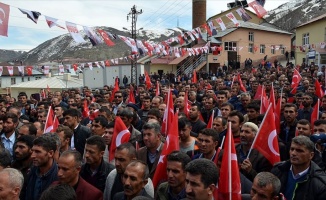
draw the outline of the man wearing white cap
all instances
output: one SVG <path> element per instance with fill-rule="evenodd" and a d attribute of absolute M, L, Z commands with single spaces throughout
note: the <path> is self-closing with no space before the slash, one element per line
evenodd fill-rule
<path fill-rule="evenodd" d="M 237 157 L 240 164 L 240 171 L 252 182 L 257 174 L 258 173 L 264 171 L 270 171 L 272 167 L 271 163 L 261 154 L 255 149 L 252 149 L 248 159 L 247 156 L 251 147 L 255 137 L 258 131 L 258 126 L 255 124 L 251 122 L 247 122 L 242 125 L 240 133 L 240 144 L 236 145 Z"/>

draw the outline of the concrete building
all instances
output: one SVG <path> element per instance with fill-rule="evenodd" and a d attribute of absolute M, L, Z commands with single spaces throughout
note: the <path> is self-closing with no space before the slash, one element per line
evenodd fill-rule
<path fill-rule="evenodd" d="M 305 63 L 309 64 L 313 62 L 320 67 L 326 64 L 326 48 L 325 44 L 326 40 L 326 14 L 322 15 L 296 27 L 295 56 L 296 65 L 297 64 Z"/>

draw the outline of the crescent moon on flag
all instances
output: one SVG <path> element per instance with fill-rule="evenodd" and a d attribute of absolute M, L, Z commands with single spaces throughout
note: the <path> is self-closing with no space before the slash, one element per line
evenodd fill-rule
<path fill-rule="evenodd" d="M 5 11 L 1 8 L 0 7 L 0 12 L 2 12 L 4 17 L 2 18 L 5 19 L 6 18 Z"/>
<path fill-rule="evenodd" d="M 292 83 L 290 84 L 294 84 L 295 82 L 294 83 L 294 78 L 298 79 L 298 75 L 294 75 L 292 79 Z"/>
<path fill-rule="evenodd" d="M 273 142 L 274 138 L 277 136 L 276 131 L 277 130 L 273 130 L 269 135 L 268 140 L 268 144 L 269 148 L 273 154 L 274 153 L 275 155 L 279 155 L 279 153 L 274 149 Z"/>
<path fill-rule="evenodd" d="M 120 132 L 119 133 L 116 138 L 116 147 L 120 146 L 121 142 L 121 140 L 125 134 L 129 133 L 129 131 L 128 130 L 124 130 Z"/>

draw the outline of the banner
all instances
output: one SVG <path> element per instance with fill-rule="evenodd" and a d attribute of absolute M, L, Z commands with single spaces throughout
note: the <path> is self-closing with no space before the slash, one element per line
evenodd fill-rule
<path fill-rule="evenodd" d="M 76 43 L 82 43 L 86 42 L 81 35 L 78 30 L 76 26 L 76 24 L 70 22 L 66 22 L 66 26 L 68 31 L 69 32 Z"/>

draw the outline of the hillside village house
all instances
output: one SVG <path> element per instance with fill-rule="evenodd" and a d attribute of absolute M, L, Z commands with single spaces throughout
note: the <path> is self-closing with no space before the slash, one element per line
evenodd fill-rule
<path fill-rule="evenodd" d="M 248 10 L 246 10 L 248 14 L 252 19 L 250 21 L 244 22 L 240 16 L 236 12 L 237 7 L 220 13 L 208 19 L 207 22 L 212 21 L 215 27 L 218 27 L 217 35 L 208 38 L 206 34 L 203 34 L 203 40 L 193 47 L 201 47 L 205 45 L 207 41 L 211 41 L 211 46 L 222 47 L 222 51 L 211 51 L 205 59 L 202 58 L 202 55 L 190 57 L 186 56 L 179 58 L 168 56 L 151 59 L 150 70 L 151 73 L 173 72 L 178 74 L 185 73 L 191 73 L 194 68 L 197 71 L 201 69 L 206 69 L 211 72 L 216 73 L 219 66 L 227 65 L 231 62 L 239 62 L 243 66 L 246 59 L 250 58 L 257 64 L 261 62 L 266 55 L 268 61 L 273 62 L 275 59 L 280 60 L 285 59 L 285 51 L 291 52 L 291 35 L 293 34 L 279 29 L 273 25 L 268 23 L 263 19 L 257 17 L 256 14 Z M 239 22 L 239 26 L 236 27 L 226 16 L 231 11 Z M 214 19 L 221 18 L 228 29 L 222 31 Z"/>
<path fill-rule="evenodd" d="M 325 44 L 326 40 L 326 14 L 324 14 L 296 27 L 296 39 L 295 58 L 296 64 L 300 64 L 305 63 L 309 64 L 313 62 L 320 67 L 326 64 L 326 48 Z"/>
<path fill-rule="evenodd" d="M 13 85 L 25 82 L 27 82 L 41 79 L 46 77 L 47 76 L 42 73 L 37 70 L 33 69 L 32 71 L 32 75 L 30 76 L 27 75 L 27 70 L 25 66 L 24 75 L 23 77 L 18 70 L 18 67 L 14 65 L 11 65 L 7 63 L 0 63 L 0 66 L 3 66 L 3 71 L 1 76 L 0 77 L 0 94 L 9 94 L 10 92 L 10 87 Z M 14 66 L 13 69 L 13 74 L 14 75 L 10 76 L 8 70 L 6 66 Z"/>

